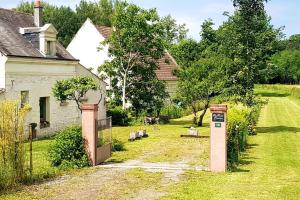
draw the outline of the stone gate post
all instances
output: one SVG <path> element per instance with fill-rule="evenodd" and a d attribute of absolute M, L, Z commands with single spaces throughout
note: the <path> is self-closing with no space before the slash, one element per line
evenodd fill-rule
<path fill-rule="evenodd" d="M 210 127 L 211 131 L 210 136 L 210 170 L 213 172 L 226 172 L 227 168 L 227 129 L 226 125 L 227 115 L 227 106 L 225 105 L 213 105 L 210 107 L 211 115 L 211 122 Z"/>
<path fill-rule="evenodd" d="M 96 156 L 97 148 L 98 136 L 97 132 L 97 128 L 98 112 L 98 105 L 96 104 L 84 104 L 81 106 L 82 112 L 82 131 L 83 137 L 86 141 L 86 149 L 88 150 L 89 154 L 89 158 L 92 163 L 93 166 L 96 166 L 97 154 Z"/>

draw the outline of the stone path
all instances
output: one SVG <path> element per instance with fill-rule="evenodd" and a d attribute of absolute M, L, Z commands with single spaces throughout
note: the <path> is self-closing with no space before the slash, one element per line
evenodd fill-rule
<path fill-rule="evenodd" d="M 124 163 L 110 164 L 106 164 L 98 166 L 100 168 L 110 168 L 129 169 L 142 169 L 150 171 L 153 170 L 172 171 L 189 171 L 187 170 L 196 171 L 207 171 L 209 170 L 208 167 L 203 166 L 199 166 L 191 167 L 187 164 L 185 163 L 150 163 L 144 162 L 140 160 L 132 160 Z"/>

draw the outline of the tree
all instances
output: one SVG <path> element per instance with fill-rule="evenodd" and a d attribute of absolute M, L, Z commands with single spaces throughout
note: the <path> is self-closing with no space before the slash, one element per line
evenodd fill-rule
<path fill-rule="evenodd" d="M 201 36 L 201 40 L 198 44 L 196 41 L 190 40 L 184 41 L 178 45 L 177 45 L 175 53 L 176 57 L 179 58 L 180 68 L 176 73 L 179 79 L 177 95 L 179 100 L 180 100 L 187 106 L 191 106 L 194 116 L 194 123 L 202 127 L 204 117 L 211 102 L 217 97 L 224 93 L 224 87 L 227 81 L 226 69 L 230 63 L 230 60 L 223 55 L 219 53 L 219 44 L 217 36 L 217 31 L 212 28 L 213 24 L 212 20 L 207 20 L 200 26 L 202 27 Z M 201 114 L 198 121 L 198 111 L 203 110 Z M 196 48 L 189 48 L 190 45 Z"/>
<path fill-rule="evenodd" d="M 167 94 L 166 89 L 165 83 L 157 79 L 155 73 L 151 74 L 144 74 L 141 79 L 143 81 L 135 81 L 131 83 L 133 83 L 128 89 L 128 98 L 131 104 L 136 117 L 138 117 L 142 112 L 146 112 L 147 114 L 152 115 L 159 116 L 160 111 L 164 105 L 165 101 L 165 100 L 168 96 L 168 92 Z"/>
<path fill-rule="evenodd" d="M 221 26 L 218 32 L 219 41 L 222 41 L 221 47 L 222 53 L 232 60 L 233 64 L 226 71 L 231 75 L 228 86 L 231 90 L 231 94 L 237 94 L 241 96 L 244 103 L 251 106 L 253 99 L 253 94 L 254 84 L 259 82 L 264 78 L 261 72 L 266 69 L 272 55 L 278 51 L 280 35 L 280 29 L 274 29 L 270 22 L 270 17 L 266 14 L 264 6 L 265 0 L 233 0 L 236 10 L 233 16 L 229 16 L 228 21 Z"/>
<path fill-rule="evenodd" d="M 277 68 L 278 69 L 276 74 L 271 81 L 275 83 L 279 83 L 298 84 L 300 83 L 300 51 L 292 50 L 285 50 L 277 54 L 272 57 L 272 62 Z"/>
<path fill-rule="evenodd" d="M 82 113 L 81 107 L 81 103 L 83 99 L 86 95 L 88 91 L 96 91 L 98 88 L 101 92 L 101 87 L 97 85 L 96 81 L 93 79 L 89 77 L 75 77 L 65 80 L 58 80 L 53 87 L 52 90 L 54 96 L 57 100 L 62 102 L 68 100 L 77 102 L 76 103 L 78 108 Z M 101 102 L 102 98 L 102 93 L 100 98 L 98 104 Z"/>
<path fill-rule="evenodd" d="M 79 5 L 76 6 L 76 12 L 79 19 L 80 24 L 83 24 L 87 18 L 90 18 L 93 22 L 94 23 L 98 25 L 111 26 L 112 24 L 112 18 L 114 10 L 114 5 L 118 3 L 118 1 L 106 0 L 100 0 L 97 2 L 90 2 L 83 0 L 81 0 L 79 4 Z"/>
<path fill-rule="evenodd" d="M 172 56 L 173 56 L 180 67 L 188 67 L 192 65 L 192 64 L 200 59 L 201 53 L 202 51 L 198 42 L 193 39 L 184 39 L 177 44 L 173 45 L 170 51 L 171 51 Z"/>
<path fill-rule="evenodd" d="M 161 20 L 163 27 L 166 43 L 168 46 L 165 48 L 170 49 L 173 45 L 178 43 L 184 39 L 186 39 L 188 30 L 185 24 L 177 24 L 176 20 L 171 17 L 171 15 L 169 15 L 167 16 L 162 18 Z"/>
<path fill-rule="evenodd" d="M 178 83 L 178 93 L 179 97 L 185 105 L 191 106 L 194 116 L 194 123 L 199 126 L 203 126 L 203 120 L 209 106 L 213 99 L 217 97 L 223 93 L 225 84 L 227 79 L 226 74 L 224 74 L 224 68 L 227 68 L 230 61 L 227 59 L 217 54 L 211 53 L 210 57 L 204 58 L 201 59 L 188 68 L 182 69 L 178 71 L 179 82 Z M 203 110 L 200 116 L 198 121 L 198 111 Z"/>
<path fill-rule="evenodd" d="M 105 64 L 105 71 L 113 72 L 112 75 L 116 86 L 115 90 L 122 89 L 122 104 L 124 110 L 126 107 L 126 100 L 129 99 L 128 88 L 134 84 L 143 81 L 143 74 L 153 74 L 158 67 L 157 59 L 158 60 L 165 54 L 164 35 L 163 27 L 160 21 L 160 19 L 155 9 L 145 10 L 133 4 L 121 3 L 116 6 L 115 14 L 113 18 L 113 25 L 115 29 L 109 38 L 104 41 L 101 45 L 109 45 L 109 54 L 111 58 L 111 62 Z"/>

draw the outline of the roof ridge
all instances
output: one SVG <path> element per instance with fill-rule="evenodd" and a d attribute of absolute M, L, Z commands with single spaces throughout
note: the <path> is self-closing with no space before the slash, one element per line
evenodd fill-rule
<path fill-rule="evenodd" d="M 33 14 L 31 14 L 23 12 L 18 11 L 14 9 L 12 9 L 0 8 L 0 10 L 3 10 L 13 12 L 19 14 L 27 15 L 33 17 Z"/>

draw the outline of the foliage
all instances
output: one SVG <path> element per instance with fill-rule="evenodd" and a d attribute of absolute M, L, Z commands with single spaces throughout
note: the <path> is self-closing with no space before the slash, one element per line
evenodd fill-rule
<path fill-rule="evenodd" d="M 178 106 L 179 105 L 171 104 L 166 104 L 161 110 L 160 115 L 164 116 L 168 116 L 170 120 L 171 119 L 177 119 L 183 117 L 184 113 L 184 109 Z"/>
<path fill-rule="evenodd" d="M 255 127 L 258 121 L 259 116 L 263 102 L 256 100 L 256 104 L 250 108 L 239 105 L 231 107 L 228 112 L 227 119 L 227 153 L 228 169 L 232 169 L 238 165 L 239 161 L 240 152 L 244 151 L 246 150 L 247 140 L 248 135 L 252 135 L 256 133 Z"/>
<path fill-rule="evenodd" d="M 300 51 L 300 34 L 296 34 L 291 36 L 290 35 L 289 39 L 283 41 L 284 46 L 285 50 L 295 50 Z"/>
<path fill-rule="evenodd" d="M 172 56 L 174 56 L 174 57 L 177 62 L 179 66 L 184 67 L 188 67 L 192 65 L 192 63 L 193 63 L 199 60 L 201 55 L 201 51 L 200 44 L 196 41 L 193 39 L 184 39 L 177 44 L 173 45 L 170 51 L 171 51 Z"/>
<path fill-rule="evenodd" d="M 270 81 L 270 83 L 283 83 L 296 84 L 300 83 L 300 50 L 285 50 L 277 54 L 272 57 L 272 62 L 274 65 L 272 69 L 273 75 Z"/>
<path fill-rule="evenodd" d="M 234 0 L 234 5 L 236 8 L 234 15 L 230 16 L 227 13 L 228 19 L 219 29 L 217 34 L 221 45 L 220 48 L 220 52 L 232 60 L 232 64 L 226 70 L 229 75 L 228 86 L 232 94 L 236 94 L 242 97 L 240 100 L 246 104 L 251 106 L 253 99 L 253 94 L 254 84 L 265 81 L 266 75 L 265 73 L 271 56 L 277 52 L 280 46 L 279 41 L 281 34 L 281 29 L 275 29 L 270 23 L 270 18 L 265 11 L 265 0 Z"/>
<path fill-rule="evenodd" d="M 177 24 L 175 19 L 172 18 L 171 15 L 169 15 L 167 16 L 162 18 L 161 21 L 163 28 L 163 29 L 165 32 L 164 34 L 167 46 L 166 45 L 166 49 L 169 49 L 173 45 L 178 43 L 187 37 L 187 35 L 188 29 L 187 29 L 185 24 Z"/>
<path fill-rule="evenodd" d="M 132 106 L 132 110 L 134 114 L 136 118 L 144 112 L 148 115 L 157 116 L 159 113 L 164 104 L 166 97 L 168 97 L 168 93 L 166 91 L 166 87 L 164 82 L 160 81 L 155 77 L 147 76 L 145 73 L 143 76 L 143 82 L 141 82 L 137 81 L 133 83 L 132 84 L 128 92 L 128 95 Z"/>
<path fill-rule="evenodd" d="M 121 141 L 116 139 L 113 139 L 112 146 L 112 150 L 113 152 L 124 151 L 125 149 L 124 144 L 125 143 Z"/>
<path fill-rule="evenodd" d="M 132 95 L 129 95 L 130 90 L 134 92 L 138 83 L 141 82 L 146 82 L 147 87 L 152 88 L 157 81 L 155 81 L 155 71 L 158 67 L 157 62 L 164 54 L 165 47 L 164 42 L 164 33 L 162 24 L 158 15 L 155 9 L 145 10 L 133 4 L 121 3 L 116 6 L 115 13 L 113 17 L 113 25 L 115 29 L 109 38 L 107 38 L 101 45 L 110 45 L 109 54 L 111 58 L 110 62 L 105 64 L 103 70 L 112 76 L 113 87 L 116 94 L 121 96 L 123 109 L 126 109 L 126 102 L 134 100 Z M 122 91 L 121 95 L 118 91 Z M 149 99 L 150 102 L 154 99 Z"/>
<path fill-rule="evenodd" d="M 1 101 L 0 104 L 0 160 L 0 191 L 7 188 L 12 186 L 21 181 L 25 179 L 25 158 L 24 143 L 25 137 L 24 133 L 25 121 L 25 117 L 29 110 L 28 106 L 24 106 L 24 107 L 20 109 L 17 102 L 13 101 Z"/>
<path fill-rule="evenodd" d="M 53 87 L 52 90 L 54 97 L 59 101 L 64 101 L 68 100 L 75 101 L 77 105 L 79 110 L 81 110 L 81 102 L 83 98 L 85 98 L 86 95 L 88 91 L 95 91 L 99 88 L 101 92 L 101 89 L 99 85 L 98 87 L 96 82 L 93 78 L 87 77 L 75 77 L 65 80 L 58 80 Z M 102 99 L 102 97 L 99 101 L 99 104 Z"/>
<path fill-rule="evenodd" d="M 49 155 L 49 160 L 51 161 L 52 165 L 56 167 L 67 168 L 82 168 L 90 165 L 87 152 L 85 150 L 85 141 L 82 136 L 81 127 L 77 126 L 71 126 L 66 128 L 59 132 L 55 138 L 55 141 L 51 144 L 48 155 Z"/>
<path fill-rule="evenodd" d="M 116 107 L 111 109 L 110 108 L 107 112 L 107 116 L 110 117 L 112 117 L 112 125 L 119 126 L 128 126 L 129 122 L 131 121 L 130 114 L 128 110 L 123 110 L 122 107 Z"/>
<path fill-rule="evenodd" d="M 90 2 L 83 0 L 81 0 L 79 4 L 79 5 L 76 6 L 76 11 L 80 24 L 81 24 L 88 18 L 90 18 L 95 24 L 100 25 L 107 26 L 111 26 L 112 24 L 112 17 L 114 10 L 115 4 L 118 3 L 112 0 L 101 0 L 97 2 Z"/>

